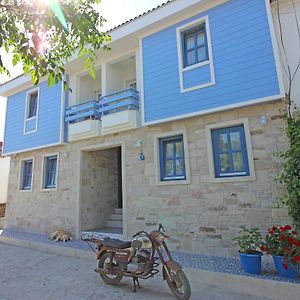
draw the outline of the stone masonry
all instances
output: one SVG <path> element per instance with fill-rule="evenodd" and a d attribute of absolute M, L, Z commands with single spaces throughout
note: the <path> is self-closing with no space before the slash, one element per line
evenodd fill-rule
<path fill-rule="evenodd" d="M 171 236 L 170 243 L 173 249 L 227 256 L 236 255 L 237 250 L 232 240 L 242 224 L 259 227 L 264 231 L 271 225 L 288 221 L 284 211 L 273 209 L 275 201 L 280 197 L 278 185 L 274 179 L 278 172 L 280 162 L 273 154 L 286 149 L 288 145 L 284 130 L 284 102 L 277 101 L 228 111 L 155 125 L 134 130 L 80 141 L 61 146 L 24 153 L 12 158 L 8 193 L 7 210 L 5 227 L 38 232 L 51 232 L 54 228 L 61 227 L 79 236 L 80 229 L 86 228 L 85 207 L 82 192 L 89 185 L 85 175 L 88 164 L 83 167 L 86 156 L 82 149 L 91 146 L 124 143 L 124 186 L 126 196 L 123 205 L 126 209 L 125 220 L 128 238 L 140 229 L 150 230 L 159 221 L 163 223 Z M 205 129 L 206 125 L 243 118 L 249 118 L 256 177 L 256 181 L 227 183 L 211 183 L 209 176 L 207 144 Z M 189 162 L 191 177 L 190 183 L 185 185 L 157 185 L 155 174 L 156 166 L 154 142 L 157 134 L 180 130 L 186 130 L 188 142 Z M 59 152 L 59 166 L 58 191 L 41 192 L 41 158 L 43 154 Z M 34 156 L 33 192 L 18 191 L 20 159 Z M 137 139 L 143 140 L 144 161 L 139 161 L 138 157 L 141 150 L 134 145 Z M 259 120 L 262 115 L 267 116 L 267 122 L 264 126 Z M 90 167 L 95 169 L 96 165 Z"/>

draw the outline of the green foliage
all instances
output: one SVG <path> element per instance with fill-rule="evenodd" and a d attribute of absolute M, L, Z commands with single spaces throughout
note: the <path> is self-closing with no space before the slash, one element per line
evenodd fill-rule
<path fill-rule="evenodd" d="M 249 254 L 256 254 L 260 252 L 260 248 L 263 244 L 263 239 L 261 234 L 258 228 L 257 227 L 251 228 L 250 229 L 243 225 L 240 228 L 239 235 L 233 239 L 237 244 L 240 250 L 240 253 Z"/>
<path fill-rule="evenodd" d="M 282 171 L 278 177 L 278 181 L 282 184 L 283 190 L 283 196 L 281 202 L 288 207 L 288 212 L 293 221 L 293 224 L 298 231 L 300 228 L 300 116 L 298 111 L 292 116 L 286 117 L 286 121 L 287 125 L 286 129 L 286 133 L 290 143 L 290 148 L 286 151 L 278 155 L 284 159 L 284 165 Z"/>
<path fill-rule="evenodd" d="M 12 64 L 15 65 L 21 63 L 23 68 L 24 74 L 29 74 L 34 84 L 38 84 L 42 77 L 47 76 L 49 85 L 55 84 L 64 79 L 65 69 L 65 63 L 71 59 L 76 54 L 85 59 L 85 65 L 89 73 L 95 77 L 95 72 L 94 65 L 96 58 L 96 52 L 102 45 L 104 50 L 110 49 L 103 44 L 110 41 L 110 36 L 100 31 L 101 26 L 105 21 L 94 8 L 94 4 L 99 4 L 100 0 L 53 0 L 49 1 L 35 0 L 2 0 L 0 3 L 0 48 L 5 49 L 7 53 L 13 53 Z M 3 73 L 10 75 L 6 65 L 0 54 L 0 74 Z"/>

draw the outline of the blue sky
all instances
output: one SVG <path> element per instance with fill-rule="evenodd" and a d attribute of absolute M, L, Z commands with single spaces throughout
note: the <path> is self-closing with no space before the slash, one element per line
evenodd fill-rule
<path fill-rule="evenodd" d="M 168 0 L 102 0 L 102 3 L 98 6 L 102 16 L 108 20 L 104 28 L 106 30 L 114 27 L 124 22 L 137 16 L 142 13 L 147 11 L 167 1 Z M 5 110 L 6 104 L 4 99 L 0 97 L 0 142 L 3 138 L 3 134 L 5 118 Z M 4 76 L 0 75 L 0 83 L 5 80 Z"/>

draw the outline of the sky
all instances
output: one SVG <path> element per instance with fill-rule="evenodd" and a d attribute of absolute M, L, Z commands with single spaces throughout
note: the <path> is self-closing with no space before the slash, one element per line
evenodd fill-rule
<path fill-rule="evenodd" d="M 165 0 L 103 0 L 99 6 L 99 10 L 101 14 L 108 21 L 103 29 L 107 30 L 135 17 L 142 13 L 147 11 L 167 1 Z M 6 102 L 5 99 L 0 97 L 0 141 L 4 140 L 3 139 L 3 135 L 5 119 Z M 0 75 L 0 83 L 7 80 L 3 75 Z M 11 69 L 11 73 L 15 73 L 13 69 Z"/>

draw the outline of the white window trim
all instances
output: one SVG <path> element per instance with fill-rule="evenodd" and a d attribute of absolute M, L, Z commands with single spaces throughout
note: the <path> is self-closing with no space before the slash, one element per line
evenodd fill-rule
<path fill-rule="evenodd" d="M 235 120 L 218 123 L 207 125 L 205 128 L 206 132 L 207 150 L 208 156 L 209 172 L 210 182 L 215 183 L 236 182 L 255 181 L 256 179 L 254 164 L 253 151 L 250 132 L 249 121 L 247 117 L 243 119 Z M 250 176 L 232 177 L 216 178 L 215 175 L 214 161 L 213 152 L 212 135 L 211 133 L 213 129 L 217 129 L 235 126 L 243 124 L 245 134 L 247 154 L 248 158 L 249 170 Z"/>
<path fill-rule="evenodd" d="M 175 131 L 171 131 L 166 133 L 154 135 L 154 161 L 155 169 L 156 181 L 156 185 L 162 185 L 160 186 L 171 185 L 186 185 L 190 184 L 190 175 L 189 154 L 188 145 L 187 134 L 186 130 L 179 130 Z M 160 153 L 159 140 L 162 138 L 177 136 L 179 135 L 183 135 L 184 155 L 185 165 L 186 179 L 184 180 L 172 180 L 162 181 L 160 175 Z"/>
<path fill-rule="evenodd" d="M 180 92 L 183 93 L 188 92 L 199 89 L 214 85 L 216 84 L 215 78 L 215 74 L 213 60 L 211 37 L 209 21 L 208 15 L 176 28 L 177 40 L 177 46 L 178 60 L 179 72 Z M 207 42 L 208 52 L 208 60 L 183 68 L 183 64 L 182 50 L 183 48 L 181 34 L 185 31 L 195 26 L 202 24 L 205 23 L 206 29 Z M 184 88 L 183 73 L 205 65 L 209 65 L 210 71 L 211 81 L 207 83 L 192 87 L 188 88 Z"/>
<path fill-rule="evenodd" d="M 24 135 L 25 135 L 37 132 L 38 122 L 39 109 L 40 95 L 40 89 L 41 88 L 37 87 L 26 92 L 26 97 L 25 110 L 24 125 L 24 129 L 23 131 Z M 29 118 L 28 117 L 30 99 L 30 95 L 36 91 L 38 92 L 37 103 L 37 107 L 36 116 Z M 35 129 L 31 131 L 26 131 L 26 125 L 28 121 L 32 121 L 30 120 L 36 120 L 35 127 Z"/>
<path fill-rule="evenodd" d="M 27 158 L 23 158 L 20 160 L 19 171 L 18 189 L 19 192 L 31 192 L 33 191 L 33 187 L 34 171 L 34 158 L 32 157 L 25 157 Z M 24 163 L 25 161 L 29 161 L 27 160 L 32 160 L 32 173 L 31 184 L 31 188 L 29 189 L 23 189 L 22 187 L 23 183 L 23 179 L 24 167 L 23 169 Z"/>
<path fill-rule="evenodd" d="M 59 154 L 57 151 L 56 153 L 52 153 L 46 154 L 42 156 L 42 165 L 41 182 L 41 191 L 48 192 L 54 191 L 58 191 L 59 173 Z M 45 162 L 47 157 L 51 157 L 52 156 L 57 156 L 56 174 L 56 180 L 55 184 L 56 184 L 55 188 L 46 188 L 45 185 L 45 170 L 46 172 L 45 164 L 46 166 Z"/>

